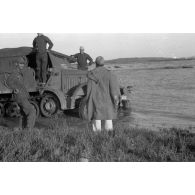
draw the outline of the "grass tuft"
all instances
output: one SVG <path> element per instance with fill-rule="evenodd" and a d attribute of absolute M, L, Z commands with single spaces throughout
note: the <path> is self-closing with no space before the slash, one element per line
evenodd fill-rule
<path fill-rule="evenodd" d="M 156 162 L 169 161 L 167 162 L 195 161 L 195 135 L 186 130 L 174 129 L 176 128 L 168 129 L 163 129 L 159 131 L 152 131 L 145 129 L 128 128 L 122 127 L 117 127 L 114 134 L 103 131 L 99 133 L 95 133 L 89 128 L 85 129 L 75 128 L 69 128 L 65 122 L 59 122 L 54 120 L 54 124 L 50 127 L 46 129 L 38 129 L 36 128 L 31 131 L 14 131 L 11 129 L 0 127 L 0 161 L 13 162 L 76 162 L 81 160 L 79 159 L 87 159 L 87 161 L 96 162 L 144 162 L 151 161 Z"/>

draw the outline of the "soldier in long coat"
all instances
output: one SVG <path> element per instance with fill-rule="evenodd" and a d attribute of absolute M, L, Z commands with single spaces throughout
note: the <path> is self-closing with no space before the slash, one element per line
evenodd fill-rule
<path fill-rule="evenodd" d="M 100 56 L 96 58 L 96 68 L 88 73 L 87 95 L 86 97 L 87 101 L 87 114 L 88 120 L 92 121 L 93 130 L 96 131 L 101 131 L 101 121 L 104 120 L 105 122 L 105 129 L 108 130 L 113 130 L 113 125 L 112 120 L 117 118 L 117 108 L 119 101 L 120 95 L 120 91 L 118 82 L 116 77 L 111 71 L 107 70 L 104 66 L 104 61 L 103 57 Z"/>

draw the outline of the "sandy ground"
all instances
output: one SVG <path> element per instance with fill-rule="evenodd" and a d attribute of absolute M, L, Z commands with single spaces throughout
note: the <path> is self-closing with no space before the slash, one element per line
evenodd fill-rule
<path fill-rule="evenodd" d="M 52 120 L 49 118 L 39 117 L 36 122 L 35 127 L 38 128 L 45 128 L 45 129 L 50 127 L 54 124 L 53 121 L 57 121 L 59 125 L 63 125 L 62 126 L 66 125 L 69 127 L 78 127 L 82 129 L 83 128 L 88 128 L 90 125 L 91 124 L 86 121 L 84 121 L 78 117 L 78 112 L 76 110 L 70 111 L 60 112 L 56 117 L 52 118 Z M 133 119 L 129 111 L 121 111 L 123 112 L 119 112 L 119 115 L 117 120 L 114 120 L 114 124 L 115 126 L 119 126 L 122 124 L 127 126 L 133 125 Z M 0 121 L 0 126 L 8 128 L 12 128 L 20 126 L 19 125 L 19 118 L 1 118 Z"/>
<path fill-rule="evenodd" d="M 172 118 L 170 118 L 170 125 L 167 125 L 167 123 L 162 123 L 163 119 L 164 120 L 162 116 L 159 116 L 159 120 L 156 121 L 152 123 L 149 122 L 148 115 L 146 118 L 146 114 L 144 114 L 140 112 L 134 112 L 124 111 L 124 110 L 119 112 L 117 120 L 114 120 L 114 125 L 116 128 L 122 126 L 132 128 L 147 129 L 155 131 L 162 129 L 172 128 L 173 127 L 183 129 L 187 129 L 193 132 L 195 132 L 195 127 L 187 125 L 189 124 L 188 123 L 184 123 L 182 120 L 181 122 L 183 124 L 175 125 L 176 124 Z M 90 128 L 91 124 L 86 121 L 81 120 L 78 116 L 77 111 L 73 110 L 75 111 L 67 111 L 63 113 L 62 112 L 57 115 L 57 117 L 52 118 L 52 120 L 47 118 L 41 117 L 38 118 L 35 125 L 36 128 L 42 128 L 46 129 L 51 127 L 55 124 L 54 123 L 53 121 L 57 121 L 58 124 L 63 128 L 64 126 L 72 128 L 76 128 L 79 127 L 80 129 L 89 128 Z M 19 119 L 17 118 L 1 118 L 0 121 L 0 126 L 8 128 L 11 128 L 18 127 L 19 123 Z M 154 118 L 157 118 L 156 114 Z M 167 117 L 166 120 L 167 122 Z"/>

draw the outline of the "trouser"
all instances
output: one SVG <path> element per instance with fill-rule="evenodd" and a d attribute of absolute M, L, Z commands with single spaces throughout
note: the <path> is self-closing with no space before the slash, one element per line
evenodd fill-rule
<path fill-rule="evenodd" d="M 94 120 L 93 119 L 92 124 L 93 131 L 101 131 L 102 127 L 101 129 L 101 120 Z M 105 130 L 109 131 L 112 130 L 113 130 L 113 124 L 112 120 L 104 120 L 104 126 Z"/>
<path fill-rule="evenodd" d="M 83 67 L 79 66 L 78 65 L 78 70 L 80 70 L 87 71 L 88 69 L 87 65 L 86 67 L 81 66 Z"/>
<path fill-rule="evenodd" d="M 47 53 L 37 53 L 36 56 L 37 71 L 37 75 L 39 82 L 46 83 L 47 79 L 47 69 L 48 61 L 48 57 Z"/>
<path fill-rule="evenodd" d="M 36 119 L 36 111 L 34 107 L 27 99 L 23 99 L 23 101 L 19 103 L 19 105 L 21 109 L 21 115 L 22 115 L 20 119 L 20 127 L 25 128 L 30 130 L 34 127 Z"/>

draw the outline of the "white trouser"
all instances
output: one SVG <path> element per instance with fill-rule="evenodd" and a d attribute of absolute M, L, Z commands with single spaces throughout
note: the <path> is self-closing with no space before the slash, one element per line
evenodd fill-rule
<path fill-rule="evenodd" d="M 92 124 L 93 131 L 101 131 L 101 120 L 94 120 L 93 119 Z M 106 128 L 104 129 L 108 131 L 113 130 L 113 125 L 112 120 L 104 120 L 105 124 L 104 128 Z"/>

